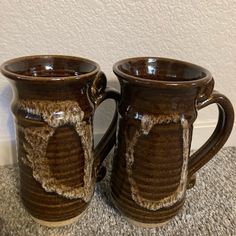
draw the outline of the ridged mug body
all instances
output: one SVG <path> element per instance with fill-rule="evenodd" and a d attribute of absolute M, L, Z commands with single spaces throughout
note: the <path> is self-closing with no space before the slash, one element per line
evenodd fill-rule
<path fill-rule="evenodd" d="M 197 170 L 194 166 L 189 173 L 191 140 L 192 138 L 193 124 L 197 117 L 197 103 L 208 98 L 213 91 L 214 81 L 209 72 L 202 68 L 192 64 L 174 60 L 162 58 L 144 58 L 130 58 L 119 61 L 114 65 L 113 69 L 121 85 L 121 100 L 119 104 L 119 114 L 117 136 L 117 140 L 114 157 L 111 180 L 111 196 L 116 207 L 133 223 L 144 226 L 156 226 L 168 221 L 177 214 L 184 203 L 187 188 L 191 186 L 192 182 L 192 174 Z"/>
<path fill-rule="evenodd" d="M 47 83 L 25 82 L 14 82 L 15 96 L 12 107 L 13 112 L 15 116 L 16 126 L 18 153 L 20 170 L 21 192 L 21 196 L 23 203 L 29 212 L 36 218 L 47 221 L 60 221 L 70 219 L 77 216 L 82 213 L 87 206 L 93 193 L 95 180 L 92 176 L 93 164 L 93 158 L 92 153 L 93 145 L 92 120 L 93 108 L 86 96 L 81 96 L 81 90 L 84 90 L 84 94 L 87 94 L 86 88 L 80 82 L 60 83 L 51 85 Z"/>
<path fill-rule="evenodd" d="M 184 202 L 188 175 L 187 170 L 188 161 L 192 130 L 192 124 L 196 117 L 196 112 L 194 108 L 194 97 L 197 91 L 188 92 L 185 96 L 181 96 L 181 91 L 174 94 L 170 92 L 159 89 L 141 88 L 143 87 L 132 85 L 123 85 L 123 94 L 134 98 L 129 100 L 125 98 L 121 101 L 119 117 L 117 145 L 114 158 L 113 169 L 111 183 L 112 196 L 116 205 L 127 217 L 142 223 L 152 224 L 165 222 L 177 214 Z"/>
<path fill-rule="evenodd" d="M 20 176 L 20 196 L 25 207 L 37 222 L 50 226 L 61 226 L 71 223 L 80 217 L 87 207 L 92 197 L 97 179 L 102 178 L 98 174 L 102 162 L 114 144 L 115 138 L 117 115 L 116 110 L 110 126 L 98 145 L 94 149 L 93 128 L 93 117 L 96 109 L 105 99 L 113 99 L 117 101 L 119 97 L 119 93 L 111 88 L 106 87 L 106 78 L 98 64 L 87 59 L 77 57 L 54 55 L 40 55 L 18 58 L 5 62 L 1 68 L 2 73 L 8 78 L 14 91 L 14 98 L 12 102 L 12 111 L 15 117 L 18 157 Z"/>

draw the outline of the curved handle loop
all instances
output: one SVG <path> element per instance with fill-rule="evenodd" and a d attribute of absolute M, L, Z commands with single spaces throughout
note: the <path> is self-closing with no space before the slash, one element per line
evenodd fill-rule
<path fill-rule="evenodd" d="M 115 100 L 116 104 L 116 106 L 113 118 L 110 125 L 104 135 L 101 139 L 97 145 L 94 150 L 95 168 L 95 175 L 97 176 L 99 170 L 101 165 L 105 158 L 113 147 L 115 143 L 116 139 L 116 132 L 118 113 L 118 103 L 120 99 L 120 95 L 118 91 L 112 88 L 108 87 L 106 87 L 107 82 L 106 81 L 106 77 L 104 73 L 100 72 L 94 82 L 92 86 L 92 90 L 94 98 L 95 106 L 96 109 L 103 101 L 107 99 L 111 99 Z M 105 174 L 101 173 L 102 176 L 98 177 L 98 179 L 102 179 L 103 178 Z M 102 173 L 105 170 L 101 170 Z"/>
<path fill-rule="evenodd" d="M 216 153 L 220 150 L 227 140 L 232 130 L 234 121 L 234 112 L 233 107 L 231 103 L 226 96 L 223 95 L 216 91 L 213 91 L 209 98 L 197 104 L 197 109 L 199 110 L 211 104 L 216 103 L 218 107 L 219 113 L 218 122 L 216 127 L 214 131 L 210 137 L 203 146 L 190 157 L 188 167 L 188 177 L 191 178 L 191 176 L 209 161 L 211 160 Z"/>

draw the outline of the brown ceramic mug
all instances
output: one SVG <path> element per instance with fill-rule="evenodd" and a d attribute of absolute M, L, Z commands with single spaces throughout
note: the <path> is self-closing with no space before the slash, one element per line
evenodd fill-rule
<path fill-rule="evenodd" d="M 185 62 L 165 58 L 146 57 L 126 59 L 118 62 L 114 65 L 113 69 L 119 80 L 121 87 L 121 100 L 119 106 L 119 119 L 117 139 L 111 181 L 111 192 L 114 203 L 117 207 L 132 223 L 144 226 L 156 226 L 166 222 L 176 215 L 184 203 L 186 190 L 192 176 L 216 154 L 224 144 L 229 136 L 232 129 L 234 118 L 233 108 L 229 100 L 223 95 L 213 90 L 214 81 L 209 71 L 201 67 Z M 194 122 L 197 117 L 197 111 L 213 103 L 217 103 L 219 110 L 219 117 L 215 131 L 204 145 L 192 155 L 189 154 L 191 143 Z"/>
<path fill-rule="evenodd" d="M 80 217 L 85 210 L 92 197 L 97 177 L 97 173 L 103 160 L 114 145 L 116 128 L 117 111 L 109 128 L 95 149 L 93 140 L 93 115 L 98 105 L 106 99 L 110 98 L 118 101 L 119 95 L 116 91 L 106 86 L 107 82 L 105 77 L 98 64 L 87 59 L 69 56 L 41 55 L 18 58 L 6 62 L 1 66 L 1 71 L 10 81 L 14 91 L 14 99 L 11 107 L 15 117 L 16 124 L 18 159 L 20 170 L 20 193 L 23 204 L 37 222 L 50 226 L 59 226 L 71 223 Z"/>

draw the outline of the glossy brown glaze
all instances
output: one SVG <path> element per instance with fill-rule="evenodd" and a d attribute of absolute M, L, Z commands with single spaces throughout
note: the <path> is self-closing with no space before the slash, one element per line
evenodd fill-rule
<path fill-rule="evenodd" d="M 214 81 L 209 71 L 190 63 L 164 58 L 132 58 L 117 62 L 112 69 L 120 81 L 121 89 L 121 100 L 119 106 L 119 119 L 117 141 L 112 173 L 111 184 L 112 197 L 115 205 L 128 219 L 141 225 L 152 226 L 158 225 L 169 220 L 176 215 L 184 203 L 187 187 L 191 187 L 194 183 L 194 173 L 210 160 L 216 154 L 226 141 L 232 129 L 234 117 L 232 105 L 225 96 L 213 91 Z M 197 110 L 215 102 L 219 108 L 219 121 L 215 131 L 206 144 L 191 156 L 189 154 L 193 129 L 193 124 L 197 117 Z"/>
<path fill-rule="evenodd" d="M 95 149 L 93 143 L 93 116 L 96 108 L 103 100 L 111 98 L 118 101 L 119 95 L 115 90 L 106 87 L 106 78 L 96 63 L 86 59 L 66 56 L 44 55 L 46 56 L 33 56 L 14 59 L 3 64 L 1 68 L 3 74 L 10 79 L 15 95 L 12 105 L 12 110 L 15 116 L 18 146 L 18 157 L 20 169 L 21 197 L 24 205 L 34 218 L 38 219 L 42 222 L 51 222 L 51 226 L 58 225 L 58 222 L 69 222 L 83 212 L 89 204 L 94 191 L 97 175 L 103 160 L 114 144 L 116 127 L 117 113 L 115 112 L 114 118 L 106 134 Z"/>

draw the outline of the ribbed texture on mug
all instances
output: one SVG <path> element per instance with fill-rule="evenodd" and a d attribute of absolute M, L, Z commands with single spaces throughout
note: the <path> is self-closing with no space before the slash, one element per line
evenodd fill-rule
<path fill-rule="evenodd" d="M 60 221 L 72 218 L 83 212 L 87 205 L 82 199 L 68 199 L 55 193 L 45 191 L 40 184 L 33 176 L 32 169 L 23 163 L 20 157 L 26 155 L 22 141 L 25 139 L 22 137 L 18 137 L 19 142 L 19 160 L 21 184 L 21 196 L 23 203 L 29 212 L 36 218 L 48 221 Z M 46 156 L 52 177 L 56 179 L 62 186 L 77 187 L 83 187 L 84 163 L 84 155 L 80 139 L 75 131 L 70 126 L 58 127 L 53 135 L 53 136 L 49 138 L 47 149 Z"/>
<path fill-rule="evenodd" d="M 124 140 L 120 140 L 118 143 L 118 150 L 114 160 L 111 184 L 112 195 L 115 204 L 128 218 L 145 223 L 160 223 L 168 220 L 177 214 L 184 201 L 184 197 L 170 207 L 166 207 L 155 210 L 151 210 L 141 206 L 136 200 L 135 194 L 137 194 L 140 198 L 154 203 L 175 193 L 180 183 L 180 179 L 183 162 L 183 151 L 182 128 L 180 124 L 163 124 L 161 125 L 155 125 L 147 135 L 142 134 L 138 139 L 134 147 L 134 160 L 131 172 L 132 174 L 131 179 L 135 182 L 138 192 L 133 194 L 127 171 L 127 166 L 125 149 L 121 149 L 121 146 L 125 147 Z M 122 138 L 124 129 L 120 129 L 119 137 Z"/>

